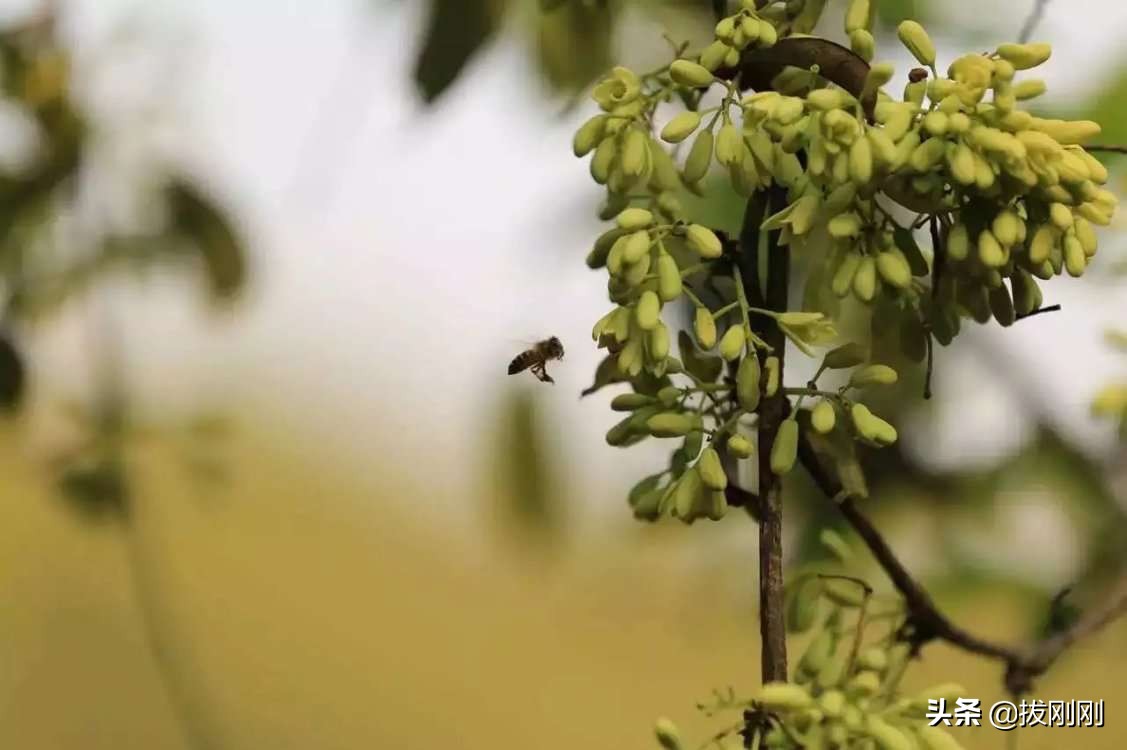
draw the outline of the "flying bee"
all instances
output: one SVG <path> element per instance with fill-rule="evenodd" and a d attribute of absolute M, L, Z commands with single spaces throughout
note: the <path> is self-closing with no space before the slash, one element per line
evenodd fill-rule
<path fill-rule="evenodd" d="M 559 339 L 554 336 L 547 339 L 537 342 L 532 347 L 516 356 L 510 363 L 508 367 L 508 374 L 512 375 L 528 369 L 542 382 L 554 383 L 553 379 L 546 371 L 546 363 L 552 360 L 561 360 L 564 355 L 564 349 Z"/>

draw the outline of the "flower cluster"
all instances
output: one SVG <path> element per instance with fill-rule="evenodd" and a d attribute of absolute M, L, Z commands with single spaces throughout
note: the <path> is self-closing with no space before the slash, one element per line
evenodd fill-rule
<path fill-rule="evenodd" d="M 875 55 L 870 1 L 851 0 L 844 20 L 852 51 L 805 35 L 818 20 L 825 2 L 761 3 L 744 0 L 736 13 L 719 21 L 711 44 L 646 74 L 616 67 L 593 91 L 601 112 L 583 124 L 573 140 L 576 156 L 590 156 L 591 176 L 608 191 L 602 217 L 615 223 L 597 240 L 586 261 L 592 269 L 605 269 L 612 308 L 594 325 L 593 338 L 608 351 L 605 382 L 629 381 L 634 391 L 614 399 L 613 408 L 630 413 L 606 434 L 610 445 L 627 446 L 649 437 L 682 439 L 665 472 L 641 481 L 629 498 L 636 517 L 652 520 L 668 513 L 685 521 L 721 517 L 732 463 L 757 453 L 752 427 L 762 399 L 782 394 L 788 401 L 787 415 L 771 445 L 770 468 L 779 475 L 793 467 L 799 434 L 841 435 L 876 448 L 896 441 L 896 429 L 851 395 L 850 389 L 896 381 L 897 374 L 857 344 L 845 344 L 827 355 L 820 371 L 858 367 L 844 389 L 821 391 L 816 378 L 799 388 L 786 388 L 778 352 L 768 343 L 763 326 L 774 326 L 809 357 L 837 337 L 833 310 L 778 310 L 752 306 L 738 264 L 744 249 L 688 217 L 682 200 L 716 170 L 742 196 L 784 195 L 758 225 L 777 244 L 807 257 L 812 276 L 824 280 L 828 295 L 863 306 L 882 306 L 872 317 L 874 329 L 899 331 L 904 354 L 919 362 L 931 350 L 930 339 L 948 345 L 966 318 L 1006 325 L 1041 308 L 1039 282 L 1064 273 L 1081 276 L 1097 249 L 1096 226 L 1108 225 L 1116 206 L 1105 167 L 1080 145 L 1100 131 L 1096 122 L 1038 119 L 1020 106 L 1046 90 L 1043 81 L 1017 77 L 1050 58 L 1048 44 L 1001 44 L 992 53 L 958 56 L 940 76 L 934 44 L 921 26 L 909 20 L 899 26 L 899 39 L 923 66 L 910 71 L 899 98 L 889 91 L 897 75 L 890 64 L 869 62 Z M 673 334 L 663 318 L 664 307 L 683 299 L 693 306 L 691 333 Z M 769 85 L 745 94 L 745 71 L 762 72 L 763 60 L 797 62 L 770 71 Z M 686 109 L 658 124 L 658 108 L 676 100 Z M 931 251 L 922 249 L 915 235 L 926 227 Z M 826 70 L 815 62 L 829 45 Z"/>

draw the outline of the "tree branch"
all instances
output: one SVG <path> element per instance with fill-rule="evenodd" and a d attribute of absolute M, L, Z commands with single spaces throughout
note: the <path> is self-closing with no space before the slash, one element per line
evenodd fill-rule
<path fill-rule="evenodd" d="M 759 571 L 761 650 L 761 675 L 763 683 L 787 680 L 787 667 L 782 550 L 782 518 L 781 483 L 771 469 L 770 456 L 777 432 L 790 407 L 785 394 L 781 389 L 774 395 L 761 401 L 758 411 L 758 481 Z M 786 192 L 778 187 L 770 187 L 766 193 L 766 201 L 762 194 L 753 195 L 748 202 L 740 238 L 740 250 L 737 270 L 746 289 L 755 295 L 760 288 L 759 259 L 762 217 L 787 202 Z M 787 308 L 789 283 L 789 251 L 778 244 L 779 232 L 775 231 L 766 235 L 767 267 L 764 302 L 767 309 L 782 311 Z M 784 368 L 785 339 L 778 326 L 768 319 L 756 325 L 756 332 L 770 347 L 779 360 L 780 381 Z M 759 356 L 753 349 L 745 356 Z"/>
<path fill-rule="evenodd" d="M 1094 145 L 1087 145 L 1082 148 L 1089 152 L 1103 152 L 1110 153 L 1127 154 L 1127 145 L 1107 144 L 1096 144 Z"/>
<path fill-rule="evenodd" d="M 1029 15 L 1023 25 L 1019 34 L 1018 41 L 1022 43 L 1028 42 L 1037 26 L 1040 22 L 1043 16 L 1049 0 L 1034 0 L 1034 4 Z"/>
<path fill-rule="evenodd" d="M 997 643 L 975 635 L 951 621 L 938 607 L 928 593 L 906 568 L 881 534 L 850 496 L 835 503 L 842 515 L 861 538 L 906 602 L 908 614 L 905 633 L 916 652 L 929 641 L 942 640 L 966 651 L 999 660 L 1006 666 L 1005 683 L 1008 690 L 1015 695 L 1028 694 L 1034 680 L 1045 672 L 1065 650 L 1077 641 L 1098 631 L 1117 618 L 1127 613 L 1127 573 L 1121 576 L 1118 582 L 1108 594 L 1102 606 L 1091 611 L 1066 630 L 1024 648 Z M 800 461 L 822 493 L 832 500 L 842 492 L 842 485 L 824 467 L 810 442 L 803 436 L 799 446 Z"/>

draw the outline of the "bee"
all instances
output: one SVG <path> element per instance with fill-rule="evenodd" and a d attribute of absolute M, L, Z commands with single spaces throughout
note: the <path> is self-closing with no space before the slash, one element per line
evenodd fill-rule
<path fill-rule="evenodd" d="M 512 375 L 528 369 L 542 382 L 554 383 L 553 379 L 546 371 L 547 362 L 553 360 L 561 360 L 564 355 L 564 349 L 559 339 L 554 336 L 538 342 L 527 350 L 517 355 L 510 363 L 508 367 L 508 374 Z"/>

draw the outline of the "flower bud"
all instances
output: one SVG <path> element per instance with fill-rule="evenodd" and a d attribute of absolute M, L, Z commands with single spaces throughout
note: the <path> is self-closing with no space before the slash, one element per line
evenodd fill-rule
<path fill-rule="evenodd" d="M 1080 277 L 1086 268 L 1087 264 L 1087 257 L 1080 242 L 1074 234 L 1065 235 L 1063 247 L 1065 268 L 1072 277 Z"/>
<path fill-rule="evenodd" d="M 766 378 L 764 388 L 764 395 L 771 397 L 776 394 L 780 385 L 780 359 L 776 356 L 770 356 L 765 359 L 764 368 Z"/>
<path fill-rule="evenodd" d="M 739 129 L 733 123 L 727 123 L 721 127 L 717 136 L 716 145 L 716 159 L 722 166 L 731 166 L 739 163 L 743 160 L 746 148 Z"/>
<path fill-rule="evenodd" d="M 677 729 L 671 720 L 665 718 L 661 718 L 656 721 L 654 730 L 656 737 L 663 750 L 682 750 L 682 747 Z"/>
<path fill-rule="evenodd" d="M 621 246 L 621 262 L 625 265 L 630 265 L 638 263 L 649 251 L 651 244 L 650 236 L 648 230 L 639 230 L 625 237 Z"/>
<path fill-rule="evenodd" d="M 661 138 L 670 143 L 681 143 L 696 131 L 701 122 L 701 117 L 697 112 L 687 111 L 679 114 L 670 120 L 663 129 L 661 133 Z"/>
<path fill-rule="evenodd" d="M 870 0 L 850 0 L 845 17 L 845 32 L 850 35 L 854 30 L 862 29 L 866 30 L 869 28 L 871 15 L 871 5 Z"/>
<path fill-rule="evenodd" d="M 865 440 L 881 446 L 893 444 L 896 440 L 897 434 L 895 428 L 887 422 L 873 414 L 864 404 L 856 403 L 852 406 L 850 414 L 853 424 L 859 436 Z"/>
<path fill-rule="evenodd" d="M 617 140 L 613 137 L 602 140 L 597 147 L 590 163 L 590 173 L 592 177 L 599 185 L 607 184 L 612 169 L 613 163 L 618 154 Z"/>
<path fill-rule="evenodd" d="M 736 434 L 730 437 L 727 442 L 727 448 L 729 453 L 738 458 L 748 458 L 754 454 L 754 445 L 745 436 Z"/>
<path fill-rule="evenodd" d="M 690 88 L 705 88 L 714 82 L 714 75 L 700 64 L 681 59 L 673 62 L 669 69 L 670 75 L 674 82 L 682 86 Z"/>
<path fill-rule="evenodd" d="M 617 395 L 611 402 L 611 409 L 618 412 L 629 411 L 633 411 L 644 406 L 654 403 L 654 398 L 645 394 L 635 393 L 626 393 Z"/>
<path fill-rule="evenodd" d="M 946 153 L 948 166 L 954 179 L 962 185 L 970 185 L 975 183 L 976 175 L 975 167 L 976 163 L 973 151 L 965 143 L 961 142 L 949 146 Z"/>
<path fill-rule="evenodd" d="M 659 320 L 654 328 L 650 331 L 649 340 L 649 349 L 650 361 L 653 363 L 659 363 L 664 362 L 670 351 L 670 339 L 668 330 L 664 323 Z"/>
<path fill-rule="evenodd" d="M 663 302 L 669 302 L 678 298 L 682 292 L 682 280 L 680 271 L 674 258 L 667 253 L 662 253 L 657 262 L 658 286 L 658 295 Z"/>
<path fill-rule="evenodd" d="M 754 701 L 769 711 L 781 712 L 804 708 L 812 704 L 813 699 L 808 691 L 803 687 L 792 683 L 776 682 L 764 684 Z"/>
<path fill-rule="evenodd" d="M 898 373 L 892 368 L 882 364 L 872 364 L 854 371 L 851 376 L 849 383 L 850 387 L 864 387 L 870 385 L 890 385 L 896 383 L 898 379 Z"/>
<path fill-rule="evenodd" d="M 864 302 L 871 302 L 875 297 L 877 289 L 877 273 L 874 259 L 866 254 L 860 261 L 852 280 L 852 288 L 855 295 Z"/>
<path fill-rule="evenodd" d="M 999 45 L 996 51 L 998 56 L 1010 63 L 1017 70 L 1026 70 L 1037 66 L 1048 60 L 1051 55 L 1051 46 L 1046 43 L 1028 43 L 1026 44 L 1005 44 Z"/>
<path fill-rule="evenodd" d="M 893 250 L 879 253 L 876 258 L 876 267 L 882 279 L 891 286 L 901 289 L 907 289 L 911 284 L 912 275 L 909 265 L 901 252 Z"/>
<path fill-rule="evenodd" d="M 849 172 L 851 180 L 858 186 L 868 185 L 872 181 L 873 167 L 873 157 L 870 142 L 867 138 L 857 138 L 850 147 L 849 156 Z"/>
<path fill-rule="evenodd" d="M 1050 206 L 1050 219 L 1057 228 L 1062 231 L 1066 230 L 1072 227 L 1074 222 L 1074 216 L 1072 210 L 1067 206 L 1061 203 L 1053 202 Z"/>
<path fill-rule="evenodd" d="M 737 373 L 737 396 L 741 406 L 749 412 L 757 410 L 760 399 L 760 382 L 761 370 L 758 358 L 753 351 L 741 360 Z"/>
<path fill-rule="evenodd" d="M 822 89 L 816 89 L 807 94 L 806 99 L 809 106 L 816 110 L 824 112 L 841 108 L 845 103 L 843 92 L 838 89 L 824 88 Z"/>
<path fill-rule="evenodd" d="M 990 230 L 983 230 L 980 234 L 978 240 L 978 252 L 980 261 L 988 268 L 999 268 L 1004 266 L 1009 255 Z"/>
<path fill-rule="evenodd" d="M 659 322 L 661 309 L 661 303 L 656 293 L 650 290 L 646 290 L 642 294 L 637 303 L 635 309 L 635 321 L 640 329 L 648 331 L 654 329 Z"/>
<path fill-rule="evenodd" d="M 1098 123 L 1088 120 L 1067 121 L 1056 119 L 1048 119 L 1034 118 L 1031 125 L 1034 130 L 1047 134 L 1062 145 L 1079 144 L 1101 133 L 1101 128 Z"/>
<path fill-rule="evenodd" d="M 654 217 L 652 212 L 646 209 L 638 208 L 628 208 L 618 214 L 616 221 L 618 225 L 621 229 L 632 231 L 646 229 L 654 223 Z"/>
<path fill-rule="evenodd" d="M 816 431 L 820 434 L 828 434 L 833 431 L 836 423 L 836 413 L 832 404 L 829 400 L 823 399 L 813 409 L 811 415 L 811 424 Z"/>
<path fill-rule="evenodd" d="M 573 142 L 573 152 L 578 157 L 585 156 L 596 148 L 604 137 L 609 116 L 602 114 L 593 117 L 586 121 L 576 133 Z"/>
<path fill-rule="evenodd" d="M 713 231 L 708 228 L 698 224 L 691 224 L 686 229 L 686 241 L 689 247 L 704 259 L 714 259 L 720 257 L 723 251 L 722 243 Z"/>
<path fill-rule="evenodd" d="M 921 64 L 930 67 L 934 66 L 936 53 L 935 48 L 927 33 L 919 23 L 907 19 L 898 26 L 898 38 Z"/>
<path fill-rule="evenodd" d="M 1040 264 L 1048 260 L 1059 236 L 1059 231 L 1049 224 L 1045 224 L 1038 227 L 1033 236 L 1029 249 L 1029 259 L 1035 265 Z M 1069 216 L 1071 220 L 1071 210 Z"/>
<path fill-rule="evenodd" d="M 862 257 L 858 253 L 848 252 L 842 259 L 831 280 L 831 289 L 839 298 L 847 295 L 853 283 L 855 275 L 862 261 Z"/>
<path fill-rule="evenodd" d="M 645 423 L 645 427 L 652 436 L 665 438 L 672 437 L 680 437 L 688 434 L 695 426 L 692 418 L 686 414 L 666 412 L 650 416 Z"/>
<path fill-rule="evenodd" d="M 728 481 L 719 456 L 715 448 L 709 447 L 702 452 L 697 466 L 701 480 L 705 487 L 715 490 L 723 490 L 727 487 Z"/>
<path fill-rule="evenodd" d="M 962 746 L 942 728 L 927 725 L 916 727 L 916 734 L 922 745 L 922 750 L 963 750 Z"/>
<path fill-rule="evenodd" d="M 1006 209 L 996 215 L 991 225 L 991 231 L 1000 244 L 1005 247 L 1011 247 L 1019 241 L 1021 230 L 1021 220 L 1013 210 Z"/>
<path fill-rule="evenodd" d="M 901 730 L 885 721 L 876 714 L 867 714 L 866 719 L 866 732 L 876 743 L 880 750 L 914 750 L 914 744 L 905 736 Z"/>
<path fill-rule="evenodd" d="M 851 50 L 864 60 L 868 62 L 872 60 L 875 54 L 875 40 L 871 32 L 865 29 L 857 29 L 849 33 L 850 45 Z"/>
<path fill-rule="evenodd" d="M 686 160 L 683 174 L 686 181 L 691 184 L 699 182 L 705 175 L 712 160 L 715 137 L 711 130 L 701 130 L 694 141 Z"/>
<path fill-rule="evenodd" d="M 709 71 L 714 72 L 724 66 L 725 59 L 731 48 L 728 44 L 721 40 L 717 39 L 705 48 L 700 55 L 699 61 L 702 67 Z"/>
<path fill-rule="evenodd" d="M 1030 79 L 1021 82 L 1015 85 L 1012 90 L 1014 97 L 1018 100 L 1027 100 L 1035 98 L 1045 93 L 1047 87 L 1044 81 L 1039 79 Z"/>
<path fill-rule="evenodd" d="M 770 457 L 770 466 L 773 473 L 780 476 L 786 474 L 793 468 L 797 455 L 798 431 L 798 423 L 793 419 L 787 419 L 782 422 L 776 434 Z"/>
<path fill-rule="evenodd" d="M 621 157 L 621 167 L 624 174 L 634 177 L 642 175 L 646 166 L 648 143 L 648 136 L 642 131 L 638 129 L 632 129 L 625 135 L 623 145 Z"/>
<path fill-rule="evenodd" d="M 739 357 L 745 343 L 745 332 L 742 325 L 732 325 L 725 333 L 721 339 L 719 345 L 719 352 L 722 358 L 728 361 L 734 361 Z"/>

